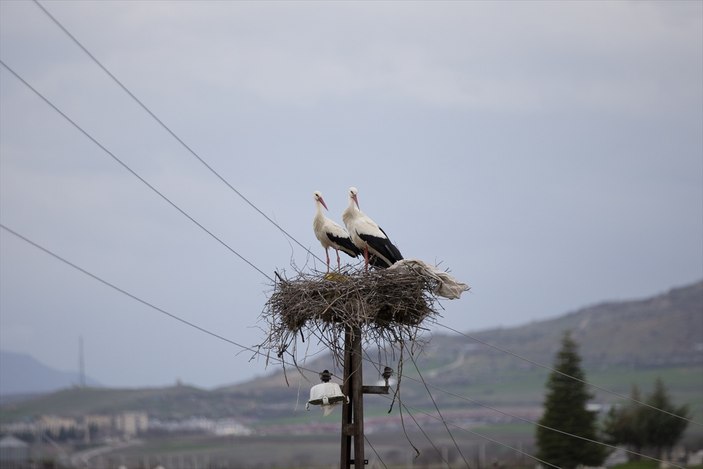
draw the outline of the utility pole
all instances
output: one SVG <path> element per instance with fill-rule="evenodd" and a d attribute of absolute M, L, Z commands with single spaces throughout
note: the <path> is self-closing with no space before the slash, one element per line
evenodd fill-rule
<path fill-rule="evenodd" d="M 342 390 L 344 395 L 349 397 L 349 401 L 343 403 L 342 414 L 341 443 L 341 450 L 340 469 L 349 469 L 353 463 L 356 468 L 361 467 L 357 464 L 360 460 L 363 468 L 364 449 L 363 440 L 363 397 L 358 390 L 363 375 L 360 357 L 361 353 L 361 332 L 359 326 L 346 326 L 345 330 L 344 351 L 344 377 Z M 352 438 L 354 442 L 354 461 L 351 460 Z"/>
<path fill-rule="evenodd" d="M 392 373 L 392 369 L 386 366 L 382 375 L 385 380 L 385 386 L 363 386 L 361 335 L 361 328 L 357 325 L 345 327 L 344 358 L 344 380 L 342 390 L 343 394 L 349 397 L 349 401 L 343 403 L 342 414 L 341 449 L 340 469 L 350 469 L 353 464 L 355 469 L 364 468 L 368 462 L 364 454 L 363 394 L 389 394 L 388 380 Z M 352 449 L 352 439 L 354 459 L 351 459 Z"/>
<path fill-rule="evenodd" d="M 79 336 L 79 388 L 85 388 L 86 385 L 85 378 L 84 351 L 83 344 L 83 337 Z"/>

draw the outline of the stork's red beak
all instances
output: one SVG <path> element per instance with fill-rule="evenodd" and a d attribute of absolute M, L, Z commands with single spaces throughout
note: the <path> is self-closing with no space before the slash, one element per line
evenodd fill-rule
<path fill-rule="evenodd" d="M 320 197 L 319 200 L 323 207 L 327 210 L 329 210 L 324 201 L 322 197 Z"/>
<path fill-rule="evenodd" d="M 358 195 L 354 194 L 353 193 L 352 198 L 358 209 L 360 209 L 358 201 L 357 196 Z"/>

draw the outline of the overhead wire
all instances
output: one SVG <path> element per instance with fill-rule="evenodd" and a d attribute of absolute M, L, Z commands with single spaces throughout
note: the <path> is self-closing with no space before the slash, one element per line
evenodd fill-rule
<path fill-rule="evenodd" d="M 443 423 L 448 423 L 437 407 L 436 401 L 429 390 L 430 387 L 440 392 L 448 395 L 499 413 L 507 417 L 517 420 L 577 439 L 613 449 L 621 449 L 629 454 L 661 463 L 665 463 L 666 461 L 638 452 L 603 442 L 595 440 L 545 425 L 535 421 L 506 412 L 473 399 L 446 390 L 438 386 L 427 383 L 422 376 L 416 361 L 412 355 L 409 355 L 421 380 L 408 375 L 404 375 L 404 379 L 423 384 L 429 395 Z M 435 450 L 439 452 L 438 448 L 426 434 L 412 414 L 408 410 L 408 414 L 428 440 Z M 380 374 L 380 366 L 363 350 L 364 357 L 361 358 L 372 364 Z M 512 447 L 486 437 L 487 440 L 502 445 L 531 457 L 530 455 Z M 685 469 L 671 462 L 670 465 L 679 469 Z M 457 444 L 450 431 L 447 429 L 455 445 Z M 402 401 L 400 401 L 401 407 L 407 410 L 407 406 L 404 406 Z M 478 436 L 483 436 L 480 433 L 472 432 Z M 448 466 L 450 464 L 440 456 Z M 462 456 L 461 451 L 457 448 Z M 428 415 L 432 414 L 424 413 Z"/>
<path fill-rule="evenodd" d="M 367 434 L 364 434 L 364 438 L 367 444 L 369 445 L 384 468 L 388 469 L 387 465 L 385 463 L 378 452 L 377 451 L 366 435 Z"/>
<path fill-rule="evenodd" d="M 251 207 L 279 230 L 286 236 L 319 261 L 324 262 L 320 257 L 316 255 L 265 213 L 209 164 L 194 150 L 187 144 L 148 107 L 131 91 L 93 54 L 55 17 L 37 0 L 33 0 L 43 13 L 54 23 L 98 66 L 129 96 L 167 132 L 193 156 L 223 183 Z"/>
<path fill-rule="evenodd" d="M 64 257 L 39 244 L 0 222 L 0 227 L 4 230 L 48 255 L 106 286 L 144 305 L 186 325 L 208 335 L 255 354 L 265 356 L 261 351 L 241 344 L 222 335 L 205 328 L 163 309 L 148 301 L 142 299 L 135 295 L 70 261 Z M 383 467 L 387 469 L 387 466 L 371 442 L 365 437 L 366 441 L 374 452 L 381 463 Z M 298 366 L 298 368 L 312 373 L 317 373 L 314 370 Z M 278 362 L 283 363 L 283 361 L 275 357 L 265 357 Z"/>
<path fill-rule="evenodd" d="M 440 450 L 429 436 L 424 430 L 411 413 L 408 414 L 425 438 L 437 453 L 440 458 L 446 465 L 447 469 L 451 469 L 451 466 Z M 406 430 L 405 425 L 403 420 L 402 407 L 400 407 L 401 424 L 406 438 L 415 451 L 417 457 L 420 453 L 417 448 L 411 440 Z M 375 368 L 379 375 L 381 375 L 380 364 L 377 363 L 371 358 L 366 350 L 362 350 L 363 355 L 365 355 L 365 360 Z M 392 404 L 397 398 L 399 399 L 397 392 L 392 401 Z"/>
<path fill-rule="evenodd" d="M 409 355 L 412 362 L 429 396 L 438 415 L 444 424 L 445 428 L 458 452 L 461 457 L 466 465 L 467 468 L 470 468 L 470 465 L 466 459 L 447 424 L 443 417 L 438 405 L 424 379 L 422 375 L 414 357 L 411 352 Z"/>
<path fill-rule="evenodd" d="M 0 59 L 1 64 L 26 86 L 100 148 L 132 174 L 185 216 L 237 256 L 272 282 L 275 282 L 272 278 L 232 248 L 213 233 L 198 222 L 134 171 L 115 155 L 89 134 L 44 96 L 33 87 L 10 67 Z M 534 365 L 556 372 L 565 376 L 582 382 L 597 389 L 607 392 L 622 398 L 629 399 L 651 408 L 682 419 L 695 424 L 700 425 L 699 423 L 645 403 L 629 398 L 623 395 L 592 384 L 559 371 L 487 342 L 459 331 L 436 321 L 437 325 L 497 350 L 528 362 Z M 214 336 L 226 340 L 228 340 L 210 331 L 205 330 L 196 325 L 174 316 L 174 318 Z M 474 400 L 445 391 L 433 385 L 434 388 L 452 395 L 474 402 Z M 560 430 L 549 427 L 544 427 L 552 431 L 569 434 Z M 93 275 L 77 266 L 69 264 L 91 276 Z M 138 301 L 142 301 L 127 292 L 119 290 Z M 569 435 L 577 438 L 586 439 L 577 435 Z M 237 344 L 233 344 L 249 350 L 253 350 Z M 29 244 L 36 244 L 24 238 Z M 601 442 L 595 442 L 607 446 L 611 446 Z M 427 387 L 427 383 L 422 379 L 423 384 Z M 490 408 L 495 411 L 505 413 L 496 409 Z M 15 234 L 20 235 L 13 231 L 8 229 Z M 166 314 L 170 315 L 168 312 L 162 311 Z M 530 422 L 536 424 L 540 425 L 535 422 Z"/>
<path fill-rule="evenodd" d="M 545 425 L 535 421 L 509 413 L 483 403 L 479 401 L 444 389 L 440 387 L 426 382 L 421 374 L 418 366 L 412 354 L 410 356 L 412 361 L 420 379 L 415 378 L 409 375 L 404 375 L 404 379 L 423 384 L 429 395 L 436 409 L 437 407 L 436 401 L 429 390 L 430 387 L 440 392 L 501 414 L 507 417 L 540 427 L 545 429 L 584 441 L 614 449 L 620 449 L 619 447 L 603 442 L 595 440 Z M 626 452 L 635 456 L 643 457 L 656 462 L 664 463 L 665 461 L 648 455 L 624 448 L 621 448 Z M 379 370 L 377 364 L 366 354 L 365 360 L 372 363 L 375 368 Z M 682 469 L 681 467 L 671 463 L 672 466 Z M 443 418 L 440 412 L 437 413 Z"/>
<path fill-rule="evenodd" d="M 430 418 L 437 420 L 443 420 L 444 423 L 457 429 L 463 431 L 512 450 L 519 454 L 526 456 L 544 465 L 558 469 L 562 469 L 560 467 L 543 460 L 524 451 L 507 444 L 491 438 L 485 435 L 468 429 L 452 422 L 448 422 L 433 414 L 402 403 L 400 404 L 408 411 L 413 410 L 417 413 L 423 414 Z"/>
<path fill-rule="evenodd" d="M 251 267 L 267 278 L 271 283 L 275 283 L 274 279 L 230 246 L 220 238 L 196 220 L 160 191 L 141 176 L 112 152 L 91 135 L 40 92 L 29 83 L 12 68 L 0 58 L 0 64 L 12 74 L 17 79 L 78 130 L 126 170 L 170 205 L 231 252 Z"/>
<path fill-rule="evenodd" d="M 250 261 L 244 257 L 187 213 L 142 177 L 90 134 L 21 76 L 0 58 L 0 64 L 22 83 L 85 136 L 134 176 L 154 192 L 212 237 L 273 283 L 273 279 Z M 146 303 L 135 296 L 105 281 L 76 265 L 42 247 L 2 224 L 3 228 L 29 243 L 84 273 L 134 299 L 141 302 L 190 326 L 228 342 L 226 338 L 169 313 L 153 305 Z M 232 343 L 248 350 L 253 350 L 238 344 Z"/>
<path fill-rule="evenodd" d="M 224 336 L 196 324 L 151 303 L 110 282 L 80 266 L 70 261 L 64 257 L 41 245 L 0 222 L 0 228 L 11 234 L 55 259 L 67 265 L 106 286 L 136 301 L 137 302 L 201 332 L 225 342 L 255 354 L 265 356 L 261 351 L 241 344 Z M 454 424 L 451 424 L 460 429 L 515 450 L 520 451 L 507 445 L 461 427 Z M 317 371 L 307 368 L 301 366 L 297 366 L 298 369 L 312 373 L 317 373 Z M 271 356 L 270 359 L 283 364 L 283 360 Z M 419 410 L 413 409 L 436 419 L 438 417 Z M 401 402 L 406 410 L 410 407 Z M 530 457 L 533 457 L 527 453 L 522 453 Z"/>
<path fill-rule="evenodd" d="M 323 261 L 302 244 L 261 210 L 233 186 L 203 159 L 160 119 L 116 77 L 42 5 L 38 1 L 34 0 L 35 4 L 111 78 L 157 122 L 199 161 L 219 179 L 253 208 L 282 232 L 318 260 Z M 266 273 L 236 251 L 189 215 L 134 171 L 82 128 L 4 62 L 0 59 L 0 63 L 18 79 L 88 138 L 127 170 L 190 220 L 253 268 L 266 277 L 269 281 L 274 282 L 273 278 Z M 477 342 L 535 365 L 579 381 L 594 388 L 667 414 L 697 425 L 703 424 L 667 411 L 569 375 L 479 339 L 437 322 L 438 326 L 443 327 Z M 225 338 L 153 306 L 149 305 L 160 311 L 204 332 L 226 341 L 232 342 Z M 3 226 L 9 231 L 50 254 L 55 255 L 50 252 Z M 75 265 L 67 262 L 70 265 L 104 283 L 104 281 Z M 116 289 L 138 301 L 143 301 L 127 292 L 108 284 Z M 254 350 L 236 343 L 231 342 L 235 345 L 254 352 Z M 463 396 L 448 393 L 454 396 L 477 402 Z M 426 382 L 422 379 L 423 383 L 432 397 Z M 565 433 L 557 429 L 546 427 L 550 430 Z M 431 386 L 443 392 L 447 392 L 435 386 Z M 415 365 L 420 377 L 421 375 L 416 363 Z M 501 413 L 505 413 L 496 409 L 487 407 Z"/>
<path fill-rule="evenodd" d="M 111 288 L 148 307 L 199 331 L 247 351 L 259 354 L 260 352 L 253 348 L 245 346 L 223 336 L 219 334 L 169 312 L 157 306 L 150 302 L 146 301 L 89 271 L 72 262 L 58 254 L 30 239 L 0 222 L 0 227 L 20 239 L 56 259 L 104 285 Z"/>
<path fill-rule="evenodd" d="M 551 431 L 584 441 L 604 446 L 613 449 L 620 449 L 617 446 L 585 437 L 542 424 L 538 422 L 506 412 L 465 396 L 457 394 L 434 385 L 425 383 L 423 379 L 423 384 L 432 388 L 440 392 L 501 414 L 507 417 L 540 427 L 545 429 Z M 665 461 L 634 451 L 622 448 L 626 452 L 633 455 L 646 458 L 661 463 Z M 410 376 L 405 376 L 405 379 L 412 381 L 419 382 L 421 381 Z M 681 467 L 671 463 L 675 467 Z"/>
<path fill-rule="evenodd" d="M 20 239 L 59 261 L 77 270 L 87 276 L 112 289 L 148 307 L 201 332 L 247 351 L 251 352 L 255 355 L 260 355 L 277 362 L 285 365 L 284 361 L 276 357 L 269 357 L 259 350 L 246 346 L 167 311 L 129 292 L 106 280 L 32 240 L 0 222 L 0 228 Z M 509 445 L 496 440 L 477 432 L 472 431 L 448 421 L 438 412 L 440 417 L 412 407 L 400 401 L 400 405 L 408 411 L 411 409 L 459 429 L 513 450 L 552 467 L 557 467 Z M 575 435 L 549 427 L 543 426 L 544 428 L 577 438 L 586 439 Z M 433 388 L 468 401 L 476 402 L 468 398 L 451 393 L 435 386 Z M 296 364 L 297 369 L 313 373 L 318 373 L 316 371 Z M 662 462 L 662 461 L 637 452 L 629 451 L 629 453 Z M 504 415 L 527 421 L 508 413 L 485 406 Z M 590 442 L 613 448 L 614 446 L 593 440 L 585 439 Z M 371 359 L 362 357 L 365 360 L 374 363 Z M 405 379 L 413 379 L 407 375 Z M 683 469 L 679 466 L 673 465 L 678 468 Z M 392 399 L 387 395 L 385 398 Z"/>
<path fill-rule="evenodd" d="M 185 142 L 130 90 L 53 15 L 37 0 L 33 0 L 39 9 L 65 34 L 98 66 L 126 93 L 165 130 L 214 175 L 275 227 L 315 258 L 322 262 L 321 258 L 316 255 L 267 215 L 230 183 Z M 618 397 L 653 409 L 701 427 L 703 424 L 674 413 L 658 408 L 647 403 L 588 382 L 559 371 L 516 354 L 437 322 L 438 325 L 487 346 L 508 354 L 537 366 L 560 374 L 571 379 L 578 380 L 591 387 Z M 265 276 L 273 283 L 272 278 L 231 248 L 225 244 L 225 246 L 247 263 Z M 184 212 L 182 213 L 223 244 L 223 242 Z M 47 100 L 47 102 L 72 123 L 77 125 Z M 29 86 L 23 79 L 3 63 L 14 74 L 22 81 Z M 88 137 L 106 151 L 106 149 L 86 133 Z M 167 199 L 165 199 L 181 212 L 182 210 Z M 134 171 L 125 166 L 130 172 Z M 160 195 L 165 198 L 162 194 L 156 191 Z M 150 187 L 146 181 L 142 180 Z M 32 90 L 37 92 L 30 86 Z"/>

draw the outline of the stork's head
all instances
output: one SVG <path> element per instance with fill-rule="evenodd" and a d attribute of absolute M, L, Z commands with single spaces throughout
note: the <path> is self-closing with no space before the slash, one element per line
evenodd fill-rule
<path fill-rule="evenodd" d="M 358 189 L 357 188 L 353 186 L 349 188 L 349 195 L 350 201 L 353 201 L 357 207 L 358 209 L 359 207 L 358 199 L 357 197 L 358 193 Z"/>
<path fill-rule="evenodd" d="M 314 199 L 316 202 L 321 204 L 324 208 L 328 210 L 328 209 L 320 191 L 316 191 L 312 194 L 314 195 Z"/>

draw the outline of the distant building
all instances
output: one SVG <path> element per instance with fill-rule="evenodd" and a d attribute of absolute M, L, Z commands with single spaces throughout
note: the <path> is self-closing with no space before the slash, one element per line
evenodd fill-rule
<path fill-rule="evenodd" d="M 37 427 L 41 433 L 48 432 L 54 435 L 59 435 L 62 429 L 66 430 L 78 428 L 78 425 L 75 419 L 49 415 L 44 415 L 40 417 Z"/>
<path fill-rule="evenodd" d="M 22 468 L 27 466 L 29 462 L 29 445 L 23 441 L 10 435 L 0 439 L 0 466 L 4 469 L 9 469 Z"/>
<path fill-rule="evenodd" d="M 83 419 L 84 426 L 88 428 L 94 427 L 98 431 L 103 432 L 111 430 L 113 425 L 112 417 L 108 415 L 86 415 Z"/>
<path fill-rule="evenodd" d="M 144 412 L 124 412 L 114 416 L 114 428 L 126 438 L 130 438 L 136 436 L 140 433 L 147 431 L 149 424 L 149 420 L 148 415 Z"/>

